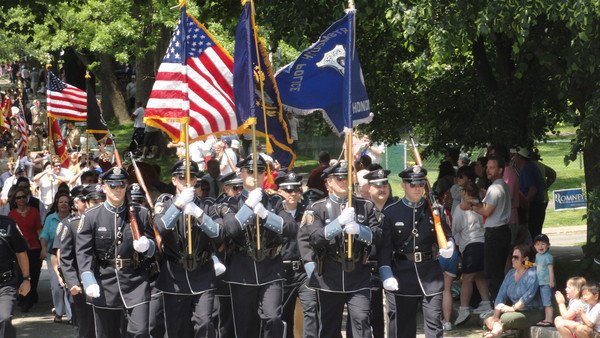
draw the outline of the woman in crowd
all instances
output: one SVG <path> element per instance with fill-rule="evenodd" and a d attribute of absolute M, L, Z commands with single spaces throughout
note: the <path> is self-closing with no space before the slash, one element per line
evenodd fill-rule
<path fill-rule="evenodd" d="M 539 293 L 539 286 L 535 269 L 530 269 L 531 264 L 530 259 L 534 255 L 529 245 L 522 244 L 514 247 L 512 258 L 512 269 L 507 273 L 501 286 L 495 301 L 495 308 L 493 316 L 487 318 L 484 323 L 489 330 L 484 337 L 488 338 L 500 336 L 503 331 L 509 329 L 525 329 L 535 325 L 538 322 L 544 319 L 544 314 Z"/>
<path fill-rule="evenodd" d="M 8 216 L 16 222 L 28 245 L 27 253 L 29 262 L 31 282 L 31 291 L 19 300 L 19 306 L 23 312 L 28 312 L 29 310 L 37 300 L 37 286 L 39 279 L 43 259 L 45 259 L 45 251 L 42 251 L 41 243 L 38 238 L 40 232 L 42 228 L 39 213 L 36 209 L 28 205 L 28 200 L 31 194 L 29 189 L 22 187 L 17 187 L 14 194 L 8 202 L 17 206 L 9 212 Z"/>
<path fill-rule="evenodd" d="M 50 254 L 59 223 L 69 216 L 71 212 L 71 200 L 69 194 L 62 191 L 56 194 L 53 204 L 44 223 L 44 226 L 40 235 L 43 251 L 45 249 L 47 265 L 49 267 L 53 266 L 52 259 L 57 260 L 56 256 Z M 59 283 L 59 276 L 54 273 L 50 273 L 50 283 L 54 308 L 54 322 L 58 323 L 62 322 L 62 316 L 66 315 L 69 321 L 71 318 L 71 309 L 64 290 Z"/>
<path fill-rule="evenodd" d="M 48 210 L 52 205 L 54 196 L 57 192 L 59 184 L 63 182 L 69 183 L 71 177 L 64 176 L 61 170 L 61 163 L 57 161 L 52 162 L 46 162 L 44 165 L 43 171 L 33 177 L 33 181 L 38 185 L 40 192 L 40 199 Z"/>

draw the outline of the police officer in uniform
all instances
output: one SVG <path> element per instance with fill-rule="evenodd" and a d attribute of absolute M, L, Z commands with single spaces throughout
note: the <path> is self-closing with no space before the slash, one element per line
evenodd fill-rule
<path fill-rule="evenodd" d="M 317 270 L 311 275 L 309 286 L 317 289 L 318 300 L 320 311 L 320 337 L 338 337 L 341 330 L 342 316 L 344 305 L 348 304 L 349 318 L 353 337 L 372 337 L 371 328 L 369 320 L 371 275 L 367 262 L 369 246 L 380 239 L 381 234 L 373 202 L 352 196 L 352 205 L 348 207 L 348 163 L 340 160 L 337 164 L 324 170 L 329 196 L 312 204 L 305 212 L 302 227 L 308 227 L 308 239 L 317 257 Z M 348 235 L 352 235 L 352 258 L 348 258 Z"/>
<path fill-rule="evenodd" d="M 16 331 L 12 323 L 13 309 L 17 295 L 17 285 L 19 285 L 18 290 L 18 294 L 24 296 L 29 293 L 31 286 L 30 284 L 31 278 L 29 274 L 29 263 L 27 255 L 27 244 L 17 226 L 15 221 L 6 216 L 0 215 L 0 337 L 12 338 L 16 337 Z M 19 276 L 16 264 L 18 264 L 22 278 Z"/>
<path fill-rule="evenodd" d="M 237 163 L 244 189 L 239 197 L 230 199 L 229 209 L 224 218 L 225 231 L 232 243 L 227 259 L 227 271 L 223 280 L 229 284 L 236 337 L 283 337 L 285 330 L 282 319 L 283 273 L 283 263 L 280 251 L 283 236 L 294 236 L 297 232 L 297 224 L 289 213 L 285 211 L 280 198 L 274 198 L 263 192 L 260 188 L 263 184 L 266 164 L 262 156 L 257 156 L 258 180 L 253 177 L 253 162 L 252 155 Z M 260 228 L 260 250 L 257 244 L 257 221 Z"/>
<path fill-rule="evenodd" d="M 224 338 L 235 337 L 232 311 L 231 306 L 231 297 L 228 284 L 223 281 L 223 274 L 217 276 L 217 287 L 213 313 L 213 320 L 214 324 L 217 329 L 217 337 Z M 229 199 L 234 199 L 243 191 L 243 182 L 236 172 L 232 172 L 228 174 L 221 175 L 218 179 L 222 184 L 223 188 L 223 193 L 216 198 L 215 207 L 218 217 L 223 218 L 227 213 L 229 209 Z M 227 262 L 227 254 L 228 240 L 219 246 L 215 253 L 216 258 L 221 262 Z"/>
<path fill-rule="evenodd" d="M 214 208 L 209 208 L 195 195 L 194 188 L 197 179 L 198 165 L 194 162 L 189 162 L 190 186 L 186 186 L 187 162 L 181 159 L 172 168 L 172 184 L 176 187 L 177 195 L 172 199 L 167 201 L 160 207 L 156 208 L 155 223 L 162 238 L 164 252 L 161 269 L 156 286 L 163 294 L 166 332 L 169 337 L 214 337 L 216 333 L 212 321 L 212 316 L 216 278 L 212 260 L 213 242 L 222 240 L 222 219 L 214 214 Z M 192 253 L 189 255 L 188 240 L 191 235 Z M 188 233 L 188 220 L 192 222 Z"/>
<path fill-rule="evenodd" d="M 390 337 L 416 337 L 417 303 L 421 302 L 424 318 L 424 329 L 426 337 L 442 337 L 443 333 L 441 320 L 443 281 L 443 273 L 437 258 L 438 253 L 444 257 L 452 257 L 454 244 L 449 242 L 446 249 L 438 249 L 433 223 L 432 213 L 424 196 L 427 171 L 418 165 L 406 169 L 399 174 L 406 195 L 401 199 L 384 207 L 383 237 L 378 256 L 380 275 L 384 289 L 395 297 L 396 311 L 389 316 L 388 332 Z"/>
<path fill-rule="evenodd" d="M 62 222 L 58 229 L 59 232 L 55 238 L 55 242 L 58 241 L 54 246 L 59 248 L 57 255 L 60 259 L 60 268 L 65 286 L 71 295 L 73 301 L 72 306 L 74 322 L 78 338 L 91 338 L 95 337 L 94 328 L 94 321 L 92 307 L 86 303 L 86 297 L 82 288 L 79 271 L 76 258 L 76 242 L 77 230 L 80 224 L 83 220 L 82 216 L 86 210 L 104 202 L 105 195 L 101 188 L 100 184 L 91 184 L 81 189 L 81 192 L 77 192 L 76 186 L 71 193 L 74 198 L 74 203 L 77 213 L 68 217 L 66 221 Z"/>
<path fill-rule="evenodd" d="M 293 337 L 294 329 L 294 313 L 296 302 L 296 298 L 299 297 L 303 312 L 303 337 L 317 337 L 318 332 L 317 319 L 317 307 L 316 292 L 307 286 L 307 275 L 305 271 L 298 246 L 297 233 L 292 236 L 283 238 L 282 255 L 284 266 L 285 279 L 284 286 L 283 319 L 287 324 L 287 337 Z M 300 202 L 302 195 L 302 177 L 293 172 L 289 172 L 279 175 L 275 181 L 278 188 L 278 195 L 281 196 L 284 208 L 294 219 L 299 224 L 301 221 L 306 207 L 306 203 Z"/>
<path fill-rule="evenodd" d="M 102 174 L 101 178 L 103 191 L 106 195 L 106 202 L 87 210 L 78 226 L 76 239 L 77 261 L 83 288 L 87 296 L 91 296 L 95 322 L 95 333 L 98 338 L 126 335 L 133 337 L 149 337 L 148 327 L 150 292 L 148 271 L 143 261 L 153 256 L 156 248 L 153 231 L 150 225 L 150 212 L 141 206 L 132 206 L 132 211 L 126 201 L 127 184 L 128 176 L 122 167 L 113 167 Z M 138 240 L 133 240 L 132 227 L 136 226 L 141 236 Z M 121 333 L 121 329 L 127 331 Z"/>

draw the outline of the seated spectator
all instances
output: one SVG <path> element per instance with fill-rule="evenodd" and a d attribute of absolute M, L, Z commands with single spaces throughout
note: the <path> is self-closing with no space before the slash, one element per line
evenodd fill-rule
<path fill-rule="evenodd" d="M 566 296 L 569 300 L 568 305 L 565 305 L 565 298 L 560 291 L 555 291 L 555 297 L 558 307 L 560 315 L 556 317 L 554 321 L 556 329 L 560 333 L 562 337 L 573 337 L 577 326 L 582 322 L 581 316 L 579 314 L 579 309 L 583 309 L 586 310 L 588 306 L 581 298 L 582 290 L 586 283 L 585 277 L 573 277 L 567 280 L 565 291 Z"/>
<path fill-rule="evenodd" d="M 585 308 L 581 307 L 575 311 L 581 320 L 573 329 L 569 329 L 569 332 L 561 333 L 562 337 L 583 337 L 585 338 L 590 337 L 596 338 L 600 336 L 600 288 L 596 282 L 589 282 L 582 288 L 581 297 L 587 306 Z"/>
<path fill-rule="evenodd" d="M 490 331 L 486 332 L 484 337 L 488 338 L 500 336 L 503 331 L 510 329 L 525 329 L 531 327 L 544 318 L 539 292 L 539 286 L 537 278 L 536 270 L 528 267 L 531 266 L 530 257 L 534 257 L 530 246 L 522 244 L 514 247 L 512 257 L 512 269 L 508 271 L 501 285 L 495 301 L 495 309 L 493 315 L 485 319 L 484 324 Z"/>

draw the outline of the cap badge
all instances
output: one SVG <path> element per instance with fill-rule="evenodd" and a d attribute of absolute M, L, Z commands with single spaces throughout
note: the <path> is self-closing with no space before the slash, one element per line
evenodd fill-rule
<path fill-rule="evenodd" d="M 417 165 L 416 165 L 414 166 L 413 167 L 413 173 L 417 174 L 421 172 L 421 167 Z"/>
<path fill-rule="evenodd" d="M 117 167 L 115 167 L 113 171 L 114 174 L 117 175 L 121 175 L 121 168 Z"/>

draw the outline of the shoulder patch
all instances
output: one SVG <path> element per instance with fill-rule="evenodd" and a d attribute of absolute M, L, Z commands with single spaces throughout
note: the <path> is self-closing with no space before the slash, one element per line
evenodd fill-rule
<path fill-rule="evenodd" d="M 80 220 L 79 221 L 77 228 L 77 232 L 79 233 L 82 229 L 84 223 L 85 215 L 86 214 L 82 215 Z"/>
<path fill-rule="evenodd" d="M 302 227 L 305 225 L 312 225 L 314 221 L 314 211 L 310 210 L 306 210 L 304 213 L 304 214 L 301 221 L 300 227 Z"/>
<path fill-rule="evenodd" d="M 228 213 L 230 209 L 228 204 L 226 203 L 222 203 L 218 208 L 218 212 L 221 217 L 223 217 Z"/>
<path fill-rule="evenodd" d="M 154 205 L 154 214 L 162 214 L 164 210 L 164 204 L 161 202 L 159 202 Z"/>

